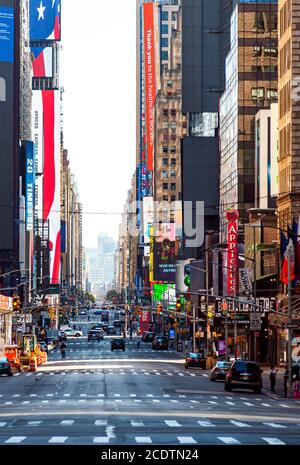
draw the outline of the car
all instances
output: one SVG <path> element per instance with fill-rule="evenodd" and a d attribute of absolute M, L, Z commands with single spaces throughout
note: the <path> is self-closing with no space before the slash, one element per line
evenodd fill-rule
<path fill-rule="evenodd" d="M 160 350 L 158 349 L 167 350 L 168 348 L 168 340 L 166 336 L 155 336 L 155 337 L 152 342 L 152 349 L 153 349 Z"/>
<path fill-rule="evenodd" d="M 116 330 L 114 326 L 110 325 L 108 326 L 107 327 L 107 334 L 110 335 L 116 335 Z"/>
<path fill-rule="evenodd" d="M 89 330 L 88 335 L 88 342 L 92 340 L 96 340 L 101 341 L 99 340 L 103 339 L 103 332 L 102 328 L 101 330 L 92 329 L 94 330 Z"/>
<path fill-rule="evenodd" d="M 111 351 L 115 351 L 113 350 L 118 349 L 125 351 L 125 340 L 121 338 L 114 338 L 116 339 L 112 339 L 111 344 Z"/>
<path fill-rule="evenodd" d="M 240 359 L 233 362 L 230 369 L 226 374 L 225 383 L 224 387 L 225 391 L 229 392 L 233 389 L 239 388 L 250 389 L 257 393 L 261 393 L 262 385 L 262 376 L 263 370 L 260 369 L 260 365 L 257 362 Z"/>
<path fill-rule="evenodd" d="M 214 381 L 219 380 L 225 380 L 226 376 L 226 374 L 229 370 L 232 364 L 232 362 L 221 361 L 217 361 L 216 365 L 211 369 L 210 376 L 210 380 L 214 382 Z"/>
<path fill-rule="evenodd" d="M 101 325 L 101 327 L 103 330 L 103 331 L 107 332 L 107 329 L 109 325 L 109 323 L 105 322 L 101 322 L 99 326 Z"/>
<path fill-rule="evenodd" d="M 76 337 L 83 336 L 83 332 L 79 330 L 67 329 L 65 329 L 64 332 L 66 337 L 71 336 Z"/>
<path fill-rule="evenodd" d="M 142 336 L 142 341 L 145 342 L 151 342 L 153 341 L 155 337 L 155 333 L 153 332 L 144 332 Z"/>
<path fill-rule="evenodd" d="M 120 320 L 114 320 L 113 326 L 114 325 L 116 327 L 120 327 L 123 325 L 121 324 L 125 324 Z"/>
<path fill-rule="evenodd" d="M 202 353 L 197 353 L 191 352 L 187 354 L 185 360 L 185 368 L 187 369 L 190 367 L 197 367 L 201 368 L 205 370 L 206 368 L 206 359 Z"/>
<path fill-rule="evenodd" d="M 0 357 L 0 375 L 5 374 L 6 374 L 9 376 L 13 376 L 13 372 L 9 361 L 7 357 Z"/>
<path fill-rule="evenodd" d="M 86 315 L 89 313 L 85 310 L 81 310 L 79 313 L 79 315 L 83 315 L 81 316 Z"/>

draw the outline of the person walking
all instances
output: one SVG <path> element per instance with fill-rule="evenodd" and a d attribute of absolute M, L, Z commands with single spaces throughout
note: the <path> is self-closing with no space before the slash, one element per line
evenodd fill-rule
<path fill-rule="evenodd" d="M 60 346 L 60 348 L 62 359 L 64 359 L 66 355 L 66 346 L 63 341 Z"/>
<path fill-rule="evenodd" d="M 299 382 L 300 378 L 299 373 L 299 365 L 294 365 L 296 366 L 293 366 L 292 378 L 293 384 L 293 395 L 294 399 L 299 399 L 300 395 L 299 390 Z"/>
<path fill-rule="evenodd" d="M 270 379 L 271 389 L 272 392 L 275 392 L 276 376 L 278 371 L 279 370 L 275 369 L 274 365 L 271 365 Z"/>
<path fill-rule="evenodd" d="M 289 373 L 288 367 L 286 365 L 286 369 L 284 373 L 284 397 L 287 398 L 288 389 Z"/>

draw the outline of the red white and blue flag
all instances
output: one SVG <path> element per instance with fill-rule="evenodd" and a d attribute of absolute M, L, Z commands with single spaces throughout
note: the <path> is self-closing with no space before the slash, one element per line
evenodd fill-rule
<path fill-rule="evenodd" d="M 30 41 L 61 41 L 61 0 L 30 0 Z"/>
<path fill-rule="evenodd" d="M 32 70 L 33 68 L 33 77 L 39 77 L 43 78 L 46 77 L 53 78 L 53 48 L 48 46 L 43 48 L 41 47 L 31 47 L 31 51 L 33 55 Z"/>

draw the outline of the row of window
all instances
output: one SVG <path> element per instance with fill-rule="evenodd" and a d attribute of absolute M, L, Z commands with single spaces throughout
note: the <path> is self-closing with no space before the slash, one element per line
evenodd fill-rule
<path fill-rule="evenodd" d="M 280 10 L 279 14 L 280 20 L 280 35 L 282 36 L 289 27 L 290 26 L 291 16 L 291 5 L 290 0 L 286 0 L 286 1 L 283 6 Z"/>
<path fill-rule="evenodd" d="M 170 190 L 168 189 L 175 190 L 176 190 L 176 183 L 170 183 L 170 188 L 168 183 L 163 183 L 163 189 L 166 190 Z"/>
<path fill-rule="evenodd" d="M 176 196 L 174 195 L 169 196 L 167 195 L 163 195 L 163 201 L 171 202 L 175 202 L 176 200 Z"/>
<path fill-rule="evenodd" d="M 266 92 L 266 99 L 273 101 L 277 101 L 278 97 L 278 93 L 277 89 L 266 89 L 263 87 L 260 87 L 256 88 L 252 88 L 251 92 L 252 100 L 261 100 L 265 98 L 265 90 Z"/>
<path fill-rule="evenodd" d="M 171 170 L 170 172 L 168 171 L 163 171 L 162 174 L 163 178 L 176 177 L 176 170 Z"/>
<path fill-rule="evenodd" d="M 170 111 L 167 109 L 163 109 L 162 113 L 164 117 L 165 116 L 169 116 L 170 113 L 170 115 L 175 117 L 176 115 L 176 109 L 171 109 Z"/>
<path fill-rule="evenodd" d="M 290 110 L 291 102 L 291 95 L 290 80 L 280 91 L 280 109 L 279 107 L 280 114 L 280 118 L 281 118 Z"/>
<path fill-rule="evenodd" d="M 161 15 L 162 21 L 168 21 L 169 19 L 169 17 L 172 21 L 176 21 L 177 19 L 177 14 L 176 12 L 166 11 L 162 11 L 162 17 Z"/>
<path fill-rule="evenodd" d="M 167 158 L 163 158 L 163 166 L 167 166 L 169 165 L 169 159 Z M 171 158 L 170 162 L 171 162 L 170 164 L 173 166 L 177 165 L 176 164 L 176 160 L 175 158 Z"/>
<path fill-rule="evenodd" d="M 290 69 L 291 63 L 291 46 L 290 39 L 289 39 L 284 46 L 280 51 L 280 77 L 281 77 Z"/>
<path fill-rule="evenodd" d="M 172 153 L 176 153 L 176 147 L 172 146 L 171 148 L 170 146 L 170 152 Z M 164 146 L 163 149 L 163 153 L 168 153 L 169 151 L 168 147 L 166 146 Z"/>
<path fill-rule="evenodd" d="M 268 47 L 260 45 L 254 46 L 253 51 L 253 56 L 256 57 L 262 57 L 260 56 L 269 57 L 274 57 L 274 58 L 278 57 L 278 48 L 274 43 L 274 46 L 268 46 Z"/>
<path fill-rule="evenodd" d="M 276 31 L 278 26 L 277 19 L 277 12 L 274 11 L 270 12 L 263 12 L 257 11 L 255 14 L 255 19 L 254 26 L 257 30 L 257 32 L 259 32 L 263 33 L 269 31 Z"/>
<path fill-rule="evenodd" d="M 162 122 L 162 128 L 165 129 L 171 128 L 172 129 L 176 129 L 177 126 L 176 121 L 172 121 L 174 122 Z"/>
<path fill-rule="evenodd" d="M 291 150 L 291 125 L 289 124 L 283 128 L 280 132 L 279 137 L 279 156 L 280 158 L 290 154 Z"/>

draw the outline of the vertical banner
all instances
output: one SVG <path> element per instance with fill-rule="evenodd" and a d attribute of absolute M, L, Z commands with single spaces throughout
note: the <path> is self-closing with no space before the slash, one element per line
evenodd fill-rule
<path fill-rule="evenodd" d="M 26 184 L 25 207 L 25 213 L 26 231 L 33 231 L 34 223 L 34 219 L 35 185 L 35 170 L 34 149 L 34 145 L 32 141 L 24 141 L 26 157 Z"/>
<path fill-rule="evenodd" d="M 232 296 L 236 295 L 238 291 L 238 249 L 237 245 L 238 235 L 238 210 L 229 210 L 226 212 L 226 216 L 228 223 L 228 256 L 227 265 L 228 269 L 227 286 L 227 295 Z"/>
<path fill-rule="evenodd" d="M 150 228 L 150 243 L 149 241 L 150 247 L 149 266 L 149 282 L 152 283 L 153 283 L 154 279 L 154 229 L 152 225 Z"/>
<path fill-rule="evenodd" d="M 140 319 L 140 328 L 142 335 L 144 332 L 148 332 L 150 328 L 151 317 L 151 313 L 148 311 L 142 311 L 142 313 Z"/>
<path fill-rule="evenodd" d="M 146 123 L 147 145 L 147 166 L 149 171 L 153 172 L 154 150 L 154 107 L 156 95 L 155 63 L 155 39 L 154 16 L 154 9 L 156 6 L 152 3 L 143 3 L 144 33 L 144 56 L 145 78 L 146 106 Z"/>

